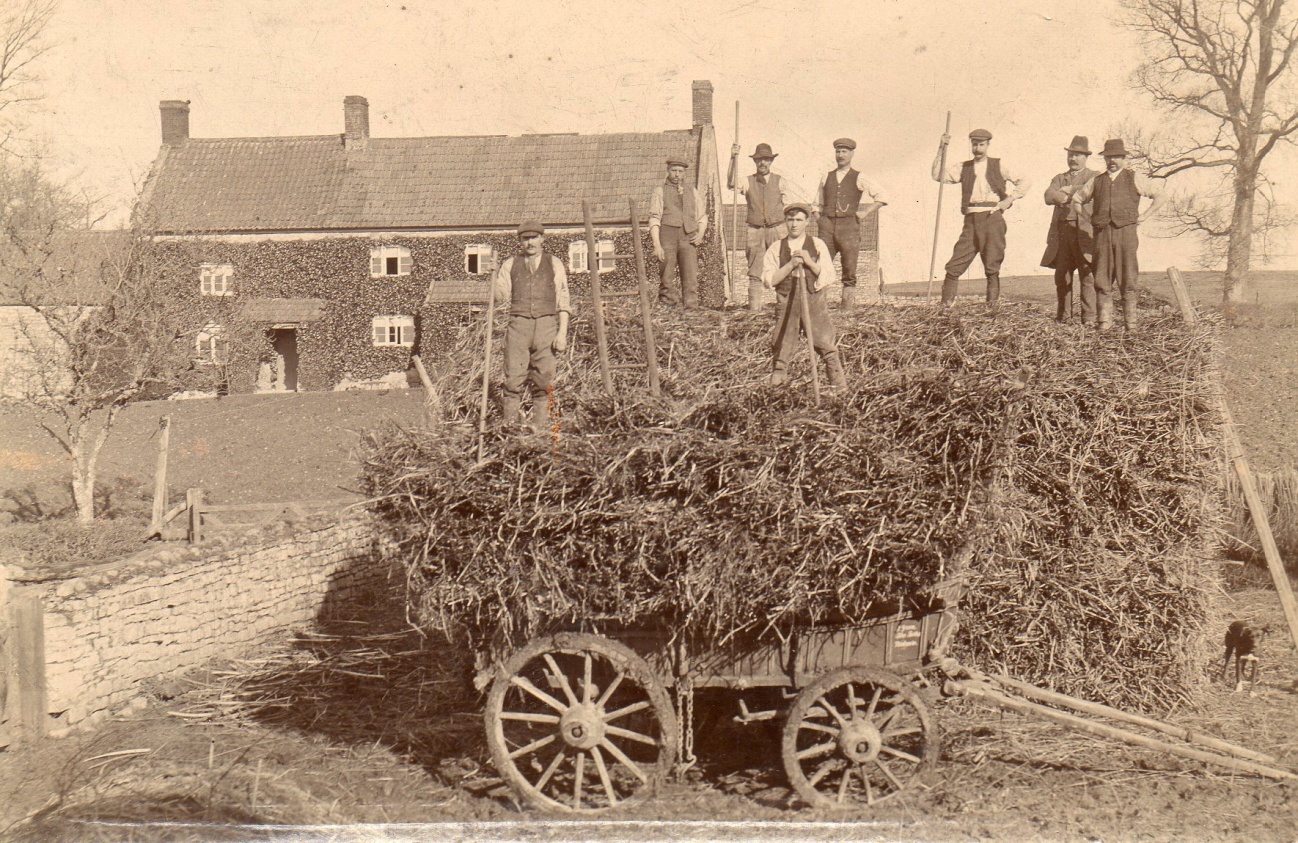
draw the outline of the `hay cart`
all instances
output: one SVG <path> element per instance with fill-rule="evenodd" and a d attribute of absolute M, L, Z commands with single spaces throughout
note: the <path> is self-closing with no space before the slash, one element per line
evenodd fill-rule
<path fill-rule="evenodd" d="M 535 638 L 478 676 L 481 686 L 490 685 L 485 714 L 487 740 L 495 767 L 516 794 L 529 806 L 558 811 L 600 811 L 644 799 L 672 770 L 682 771 L 693 763 L 694 696 L 697 689 L 728 689 L 739 702 L 735 722 L 752 723 L 784 718 L 781 747 L 783 766 L 793 789 L 813 807 L 870 806 L 904 791 L 938 756 L 938 736 L 917 680 L 954 630 L 955 609 L 939 603 L 888 612 L 858 624 L 797 628 L 755 643 L 682 641 L 665 628 L 624 628 L 603 633 L 566 632 Z"/>

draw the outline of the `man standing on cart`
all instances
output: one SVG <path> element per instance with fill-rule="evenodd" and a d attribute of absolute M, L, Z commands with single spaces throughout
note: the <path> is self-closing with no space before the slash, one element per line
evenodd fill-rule
<path fill-rule="evenodd" d="M 770 245 L 788 234 L 784 218 L 784 208 L 790 198 L 785 180 L 780 174 L 772 172 L 773 161 L 777 155 L 768 143 L 758 143 L 752 156 L 756 172 L 743 180 L 739 179 L 737 159 L 741 149 L 737 144 L 732 146 L 726 189 L 738 190 L 746 199 L 746 252 L 749 282 L 749 305 L 752 310 L 760 309 L 764 286 L 761 280 L 764 256 Z"/>
<path fill-rule="evenodd" d="M 524 386 L 531 383 L 531 429 L 539 434 L 548 430 L 554 378 L 557 370 L 556 354 L 566 350 L 570 310 L 570 301 L 566 271 L 561 260 L 543 252 L 544 227 L 538 222 L 528 220 L 517 227 L 519 252 L 502 263 L 493 281 L 496 300 L 511 306 L 504 347 L 504 379 L 501 398 L 502 414 L 506 425 L 522 424 L 520 409 Z"/>
<path fill-rule="evenodd" d="M 829 250 L 823 239 L 805 234 L 811 211 L 807 205 L 796 203 L 785 207 L 785 218 L 789 231 L 788 236 L 772 244 L 767 250 L 763 260 L 762 281 L 767 287 L 776 289 L 779 318 L 773 344 L 773 367 L 767 383 L 773 386 L 786 384 L 788 364 L 794 354 L 801 332 L 809 333 L 815 349 L 825 363 L 830 386 L 836 388 L 847 385 L 836 341 L 835 330 L 829 316 L 825 289 L 834 279 L 835 272 Z M 803 314 L 801 294 L 796 284 L 806 285 L 807 314 Z"/>
<path fill-rule="evenodd" d="M 659 303 L 672 306 L 681 305 L 688 309 L 698 307 L 697 248 L 702 242 L 707 228 L 707 207 L 700 202 L 694 187 L 685 182 L 684 175 L 689 165 L 678 157 L 667 160 L 667 173 L 665 182 L 655 188 L 651 196 L 649 210 L 649 228 L 656 258 L 661 262 Z M 675 284 L 673 277 L 679 267 L 680 287 Z"/>
<path fill-rule="evenodd" d="M 1056 321 L 1065 322 L 1071 317 L 1073 298 L 1073 274 L 1075 270 L 1079 279 L 1083 324 L 1092 324 L 1095 320 L 1095 290 L 1093 268 L 1094 247 L 1090 205 L 1080 207 L 1072 203 L 1073 194 L 1100 174 L 1086 166 L 1091 153 L 1087 136 L 1076 136 L 1066 149 L 1068 170 L 1053 177 L 1044 194 L 1045 204 L 1055 206 L 1041 265 L 1053 269 L 1057 296 Z"/>
<path fill-rule="evenodd" d="M 859 257 L 861 224 L 887 203 L 880 188 L 863 174 L 851 167 L 856 142 L 849 138 L 840 138 L 832 142 L 837 168 L 822 176 L 811 211 L 818 224 L 818 232 L 831 251 L 828 256 L 831 263 L 835 254 L 840 255 L 842 274 L 841 308 L 850 309 L 857 305 L 857 266 Z"/>

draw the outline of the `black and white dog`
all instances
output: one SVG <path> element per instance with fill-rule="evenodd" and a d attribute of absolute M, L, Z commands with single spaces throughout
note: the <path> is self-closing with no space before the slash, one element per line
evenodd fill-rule
<path fill-rule="evenodd" d="M 1231 623 L 1225 635 L 1225 655 L 1221 675 L 1224 680 L 1232 655 L 1235 657 L 1235 692 L 1244 691 L 1244 662 L 1248 662 L 1248 684 L 1250 688 L 1256 683 L 1259 659 L 1255 651 L 1270 630 L 1270 626 L 1250 627 L 1243 621 L 1238 620 Z"/>

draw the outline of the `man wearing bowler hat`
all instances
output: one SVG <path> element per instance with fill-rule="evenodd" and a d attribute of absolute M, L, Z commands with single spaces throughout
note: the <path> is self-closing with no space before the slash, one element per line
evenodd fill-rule
<path fill-rule="evenodd" d="M 771 171 L 776 155 L 768 143 L 759 143 L 750 158 L 754 161 L 756 172 L 742 181 L 738 181 L 738 157 L 741 147 L 733 144 L 726 189 L 737 190 L 745 197 L 747 206 L 746 223 L 746 255 L 748 267 L 750 309 L 760 309 L 764 287 L 761 280 L 763 260 L 768 247 L 788 234 L 784 219 L 784 208 L 789 199 L 783 177 Z"/>
<path fill-rule="evenodd" d="M 948 165 L 942 173 L 941 161 L 950 136 L 943 133 L 938 152 L 932 164 L 932 178 L 942 183 L 961 185 L 961 212 L 964 216 L 963 228 L 946 266 L 942 292 L 942 303 L 949 306 L 954 303 L 960 277 L 968 268 L 976 256 L 981 256 L 987 280 L 986 302 L 994 305 L 998 301 L 1000 289 L 999 274 L 1005 251 L 1007 227 L 1003 215 L 1028 189 L 1028 180 L 1014 178 L 1002 160 L 988 157 L 988 151 L 992 136 L 986 129 L 977 129 L 969 134 L 972 158 L 957 165 Z"/>
<path fill-rule="evenodd" d="M 682 159 L 672 158 L 667 161 L 666 181 L 654 188 L 649 207 L 649 224 L 655 255 L 661 263 L 659 304 L 675 305 L 682 304 L 687 308 L 698 307 L 697 260 L 697 246 L 701 244 L 707 227 L 706 207 L 698 199 L 695 189 L 685 181 L 684 174 L 689 165 Z M 680 280 L 679 291 L 673 279 L 679 266 Z"/>
<path fill-rule="evenodd" d="M 849 138 L 839 138 L 832 143 L 837 167 L 822 177 L 816 193 L 816 201 L 812 208 L 813 217 L 818 221 L 818 233 L 830 249 L 829 259 L 831 263 L 835 254 L 841 255 L 842 287 L 841 307 L 848 309 L 856 306 L 857 266 L 859 253 L 861 224 L 887 202 L 878 186 L 851 166 L 857 142 Z"/>
<path fill-rule="evenodd" d="M 528 221 L 517 226 L 518 254 L 505 260 L 498 269 L 494 280 L 496 300 L 511 306 L 504 347 L 504 380 L 500 404 L 505 423 L 511 425 L 521 423 L 520 410 L 524 385 L 531 384 L 531 428 L 539 434 L 549 428 L 553 382 L 557 367 L 555 353 L 565 351 L 571 309 L 566 271 L 561 260 L 543 251 L 544 227 L 537 221 Z"/>
<path fill-rule="evenodd" d="M 1052 179 L 1044 194 L 1045 204 L 1054 206 L 1053 217 L 1041 266 L 1053 268 L 1057 299 L 1056 321 L 1065 322 L 1071 317 L 1073 302 L 1073 272 L 1077 273 L 1081 283 L 1082 321 L 1087 324 L 1095 322 L 1095 293 L 1092 261 L 1094 252 L 1090 204 L 1079 208 L 1072 203 L 1073 194 L 1100 174 L 1086 166 L 1090 153 L 1087 136 L 1076 136 L 1066 149 L 1068 169 Z"/>
<path fill-rule="evenodd" d="M 1138 225 L 1157 213 L 1167 199 L 1162 187 L 1150 178 L 1127 168 L 1125 145 L 1123 139 L 1108 139 L 1101 153 L 1105 160 L 1106 171 L 1074 193 L 1072 203 L 1079 208 L 1087 202 L 1092 202 L 1091 220 L 1095 235 L 1095 287 L 1097 299 L 1097 328 L 1104 331 L 1112 326 L 1112 292 L 1116 281 L 1122 302 L 1125 330 L 1133 330 L 1137 324 L 1136 303 L 1138 291 Z M 1151 200 L 1143 214 L 1138 210 L 1141 196 Z"/>

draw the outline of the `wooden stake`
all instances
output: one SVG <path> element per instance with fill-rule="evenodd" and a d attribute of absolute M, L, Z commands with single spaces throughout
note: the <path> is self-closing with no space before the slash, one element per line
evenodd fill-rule
<path fill-rule="evenodd" d="M 156 469 L 151 523 L 150 528 L 150 537 L 161 534 L 164 524 L 164 518 L 167 507 L 167 484 L 169 441 L 171 418 L 169 414 L 161 418 L 160 425 L 159 450 Z"/>
<path fill-rule="evenodd" d="M 607 345 L 607 336 L 605 328 L 598 254 L 589 201 L 583 200 L 583 213 L 588 252 L 587 260 L 590 279 L 593 308 L 592 314 L 596 337 L 602 384 L 606 393 L 612 397 L 614 391 Z"/>
<path fill-rule="evenodd" d="M 940 156 L 939 184 L 935 225 L 926 293 L 926 299 L 932 301 L 932 288 L 940 228 L 942 199 L 945 175 L 945 168 L 947 145 L 943 144 Z M 949 136 L 951 119 L 951 112 L 947 111 L 944 136 Z"/>
<path fill-rule="evenodd" d="M 488 304 L 484 346 L 482 386 L 480 404 L 477 456 L 478 463 L 484 462 L 484 455 L 489 394 L 489 388 L 494 330 L 495 292 L 496 281 L 495 276 L 495 261 L 492 257 L 489 275 Z M 507 424 L 511 421 L 505 420 Z"/>
<path fill-rule="evenodd" d="M 188 513 L 188 540 L 192 543 L 200 543 L 203 538 L 202 532 L 203 522 L 202 514 L 204 494 L 200 488 L 191 488 L 186 491 L 186 501 Z"/>
<path fill-rule="evenodd" d="M 740 176 L 737 159 L 735 161 L 734 183 L 732 187 L 732 240 L 731 251 L 739 248 L 738 232 L 739 234 L 738 219 L 739 214 L 737 198 L 738 194 L 737 188 Z M 739 101 L 735 101 L 735 122 L 734 145 L 739 146 Z M 744 282 L 748 281 L 747 264 L 747 252 L 744 248 L 745 262 Z M 735 282 L 733 276 L 733 268 L 727 268 L 731 275 L 732 290 Z"/>
<path fill-rule="evenodd" d="M 637 278 L 642 324 L 645 341 L 646 364 L 650 393 L 656 397 L 661 397 L 660 374 L 656 357 L 656 341 L 652 317 L 652 307 L 644 260 L 642 238 L 638 217 L 638 206 L 633 198 L 627 198 L 632 225 L 633 249 Z"/>
<path fill-rule="evenodd" d="M 801 308 L 801 322 L 806 334 L 806 342 L 809 353 L 815 398 L 818 405 L 821 399 L 821 390 L 812 324 L 809 312 L 809 299 L 806 289 L 806 270 L 800 266 L 794 270 L 794 282 L 798 289 Z"/>

